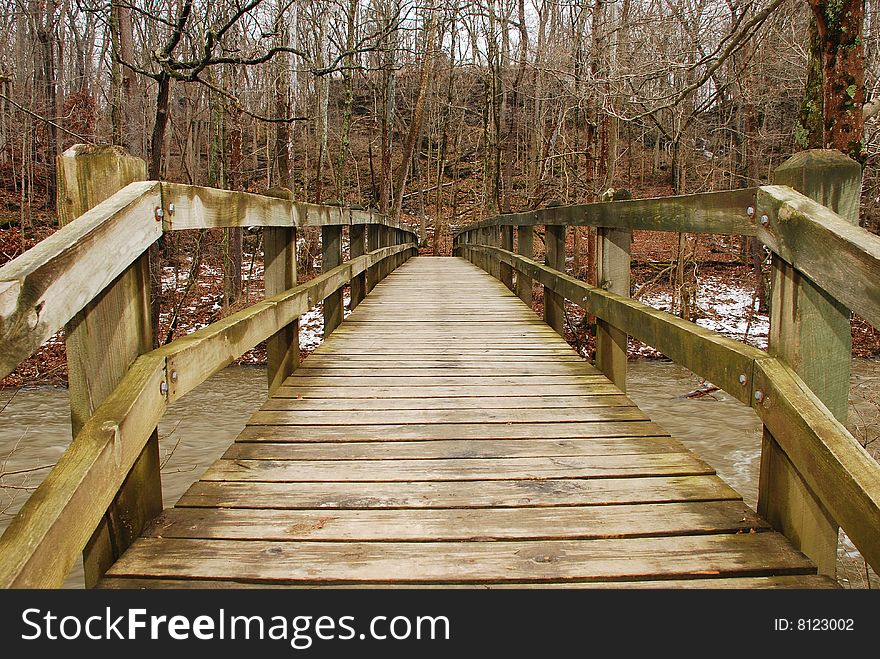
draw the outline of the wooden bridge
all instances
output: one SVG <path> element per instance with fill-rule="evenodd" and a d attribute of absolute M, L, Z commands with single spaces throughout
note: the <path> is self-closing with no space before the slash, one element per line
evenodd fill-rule
<path fill-rule="evenodd" d="M 850 308 L 876 326 L 880 317 L 880 239 L 857 227 L 859 166 L 835 152 L 805 152 L 779 169 L 776 185 L 751 190 L 551 208 L 491 218 L 457 233 L 454 258 L 416 257 L 416 236 L 406 228 L 368 211 L 296 203 L 287 199 L 144 181 L 140 162 L 116 151 L 76 147 L 60 160 L 69 225 L 0 270 L 1 373 L 8 373 L 46 338 L 66 323 L 75 436 L 68 450 L 0 539 L 0 584 L 6 587 L 58 587 L 82 552 L 87 585 L 106 587 L 384 586 L 833 587 L 839 525 L 876 570 L 880 565 L 880 468 L 839 422 L 847 409 Z M 770 355 L 629 299 L 629 242 L 632 229 L 757 235 L 775 254 Z M 700 459 L 641 412 L 624 394 L 627 334 L 643 340 L 752 407 L 765 425 L 758 512 L 754 511 Z M 164 231 L 229 226 L 264 226 L 267 300 L 162 347 L 150 348 L 146 250 Z M 171 509 L 162 511 L 156 426 L 166 407 L 264 339 L 269 350 L 269 398 L 229 449 Z M 570 225 L 597 226 L 599 288 L 565 274 L 565 230 Z M 564 299 L 597 316 L 596 365 L 584 361 L 561 337 Z M 296 285 L 296 228 L 321 226 L 324 270 L 318 278 Z M 297 318 L 323 300 L 326 338 L 321 347 L 299 364 Z M 529 308 L 534 285 L 544 286 L 544 321 Z M 341 288 L 350 283 L 353 312 L 343 323 Z M 534 236 L 543 235 L 544 264 L 535 259 Z M 343 230 L 349 235 L 349 258 L 343 262 Z"/>

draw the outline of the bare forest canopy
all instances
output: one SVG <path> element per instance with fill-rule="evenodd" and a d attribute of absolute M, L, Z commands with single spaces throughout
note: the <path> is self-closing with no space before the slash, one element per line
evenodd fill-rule
<path fill-rule="evenodd" d="M 693 192 L 766 183 L 773 168 L 802 146 L 804 128 L 799 120 L 809 68 L 811 6 L 804 0 L 577 0 L 515 0 L 420 3 L 401 0 L 140 0 L 133 2 L 86 0 L 12 0 L 0 9 L 5 28 L 0 39 L 0 171 L 9 199 L 22 202 L 22 229 L 27 230 L 35 210 L 53 206 L 55 156 L 74 142 L 116 143 L 148 161 L 151 178 L 256 191 L 275 186 L 290 187 L 300 200 L 357 203 L 411 216 L 432 233 L 499 211 L 533 208 L 554 200 L 570 203 L 593 201 L 607 188 L 623 187 L 647 193 Z M 870 103 L 878 78 L 878 0 L 864 4 L 865 87 L 842 92 Z M 865 170 L 864 219 L 873 226 L 880 189 L 875 162 L 880 144 L 873 119 L 868 119 L 864 144 Z"/>

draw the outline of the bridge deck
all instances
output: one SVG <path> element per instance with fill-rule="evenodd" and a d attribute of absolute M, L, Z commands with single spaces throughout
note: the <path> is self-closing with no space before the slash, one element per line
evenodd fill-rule
<path fill-rule="evenodd" d="M 387 277 L 249 422 L 237 440 L 172 509 L 166 511 L 108 572 L 103 587 L 184 587 L 332 585 L 545 585 L 756 587 L 816 587 L 833 585 L 780 535 L 772 531 L 710 467 L 655 424 L 499 282 L 460 258 L 415 258 Z"/>

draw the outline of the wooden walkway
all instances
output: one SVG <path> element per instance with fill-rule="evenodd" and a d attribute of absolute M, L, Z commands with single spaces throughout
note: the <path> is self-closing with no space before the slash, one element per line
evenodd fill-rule
<path fill-rule="evenodd" d="M 834 585 L 742 502 L 740 496 L 715 475 L 712 468 L 649 419 L 497 280 L 460 258 L 414 258 L 383 281 L 352 314 L 252 418 L 236 442 L 171 509 L 166 511 L 106 574 L 103 587 L 207 587 L 351 585 L 690 587 L 821 587 Z"/>

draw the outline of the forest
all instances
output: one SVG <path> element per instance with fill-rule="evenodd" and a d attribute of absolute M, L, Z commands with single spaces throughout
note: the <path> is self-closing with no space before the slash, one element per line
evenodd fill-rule
<path fill-rule="evenodd" d="M 75 143 L 114 144 L 147 161 L 149 178 L 256 192 L 287 187 L 298 200 L 378 209 L 418 227 L 424 253 L 449 254 L 452 231 L 482 217 L 545 206 L 594 202 L 613 189 L 644 197 L 758 186 L 771 181 L 773 170 L 795 151 L 813 147 L 839 148 L 863 164 L 861 223 L 872 231 L 880 229 L 879 102 L 873 94 L 880 79 L 878 1 L 832 3 L 798 0 L 504 0 L 424 3 L 405 0 L 137 0 L 14 0 L 0 9 L 7 29 L 0 37 L 0 259 L 9 260 L 57 229 L 55 158 Z M 163 239 L 154 285 L 162 310 L 161 342 L 204 324 L 261 296 L 261 233 L 228 228 Z M 769 256 L 758 243 L 682 235 L 672 240 L 655 235 L 635 236 L 634 267 L 636 297 L 665 292 L 668 309 L 691 321 L 699 318 L 702 274 L 747 279 L 755 294 L 749 312 L 764 312 Z M 61 338 L 51 341 L 5 383 L 64 379 Z M 571 237 L 571 270 L 589 280 L 592 255 L 588 228 Z M 300 269 L 306 274 L 320 263 L 319 234 L 304 230 L 299 243 Z M 853 338 L 859 355 L 880 353 L 877 331 L 856 319 Z M 573 342 L 581 324 L 570 322 Z"/>

